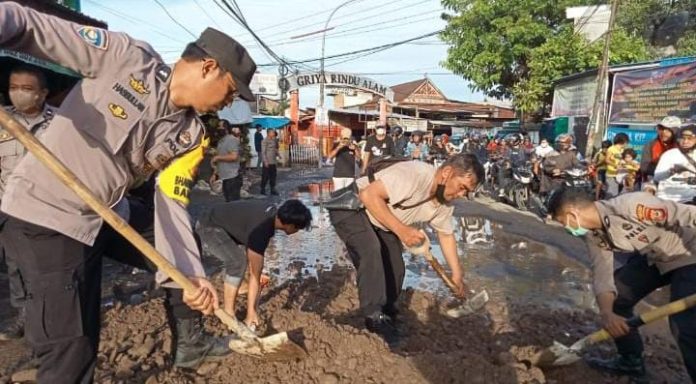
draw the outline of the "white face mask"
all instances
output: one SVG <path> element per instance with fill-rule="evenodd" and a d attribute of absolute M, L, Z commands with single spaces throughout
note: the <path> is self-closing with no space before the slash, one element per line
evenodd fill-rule
<path fill-rule="evenodd" d="M 381 136 L 386 134 L 386 130 L 381 128 L 376 130 L 376 134 Z"/>
<path fill-rule="evenodd" d="M 544 148 L 548 147 L 548 143 L 544 142 L 543 142 L 539 145 L 543 148 Z"/>
<path fill-rule="evenodd" d="M 23 90 L 9 90 L 9 96 L 12 104 L 19 112 L 25 112 L 35 108 L 38 108 L 43 102 L 42 98 L 40 94 L 36 92 Z"/>

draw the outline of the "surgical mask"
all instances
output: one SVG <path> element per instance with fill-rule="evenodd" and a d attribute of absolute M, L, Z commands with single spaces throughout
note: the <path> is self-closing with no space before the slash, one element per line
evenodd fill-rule
<path fill-rule="evenodd" d="M 548 147 L 548 143 L 544 142 L 543 142 L 539 145 L 543 148 L 547 148 Z"/>
<path fill-rule="evenodd" d="M 385 135 L 386 133 L 385 129 L 380 128 L 376 130 L 376 134 L 382 136 L 380 135 Z"/>
<path fill-rule="evenodd" d="M 12 104 L 18 111 L 23 112 L 30 110 L 34 108 L 42 103 L 41 96 L 36 92 L 23 90 L 9 90 L 9 96 Z"/>
<path fill-rule="evenodd" d="M 589 233 L 589 229 L 585 228 L 580 225 L 579 217 L 575 214 L 577 225 L 579 226 L 576 228 L 572 228 L 569 224 L 567 219 L 565 229 L 573 236 L 577 237 L 581 237 Z"/>

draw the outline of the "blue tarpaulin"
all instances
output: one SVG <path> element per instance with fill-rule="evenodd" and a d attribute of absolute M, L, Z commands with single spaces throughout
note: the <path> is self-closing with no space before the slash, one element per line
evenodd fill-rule
<path fill-rule="evenodd" d="M 285 117 L 277 116 L 255 116 L 253 118 L 252 127 L 254 127 L 258 124 L 264 129 L 279 129 L 284 127 L 290 124 L 290 119 Z"/>

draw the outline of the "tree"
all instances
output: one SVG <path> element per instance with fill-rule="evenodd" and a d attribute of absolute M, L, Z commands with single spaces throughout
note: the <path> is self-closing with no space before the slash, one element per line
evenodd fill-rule
<path fill-rule="evenodd" d="M 565 18 L 565 7 L 583 4 L 583 0 L 441 0 L 444 7 L 452 13 L 444 16 L 448 24 L 442 35 L 443 40 L 451 44 L 444 66 L 470 81 L 473 89 L 480 91 L 488 96 L 498 98 L 509 98 L 513 96 L 513 88 L 522 80 L 529 79 L 529 56 L 532 49 L 541 46 L 562 29 L 568 22 Z"/>
<path fill-rule="evenodd" d="M 591 44 L 582 36 L 574 32 L 572 26 L 568 25 L 557 34 L 540 46 L 530 50 L 528 64 L 530 71 L 528 78 L 522 79 L 514 86 L 512 91 L 516 107 L 523 113 L 528 114 L 542 111 L 538 114 L 543 116 L 552 101 L 553 82 L 561 77 L 595 68 L 600 64 L 604 42 L 603 38 Z M 613 33 L 610 47 L 609 64 L 645 61 L 649 59 L 650 55 L 643 41 L 639 38 L 629 36 L 622 28 L 617 28 Z"/>
<path fill-rule="evenodd" d="M 565 19 L 565 7 L 587 5 L 587 0 L 441 0 L 449 13 L 443 16 L 448 24 L 441 36 L 450 46 L 444 66 L 468 80 L 472 88 L 492 97 L 513 99 L 516 108 L 526 116 L 533 114 L 543 115 L 552 101 L 553 81 L 571 74 L 597 68 L 601 60 L 603 38 L 591 44 L 574 31 L 573 22 Z M 622 0 L 610 47 L 609 64 L 631 63 L 660 58 L 663 52 L 649 45 L 650 37 L 645 30 L 647 25 L 657 23 L 670 13 L 682 10 L 696 12 L 696 2 L 691 0 Z M 676 47 L 676 55 L 696 54 L 696 34 L 692 31 L 679 41 Z"/>

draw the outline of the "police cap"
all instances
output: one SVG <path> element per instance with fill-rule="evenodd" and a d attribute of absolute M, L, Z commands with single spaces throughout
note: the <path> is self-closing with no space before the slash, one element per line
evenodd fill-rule
<path fill-rule="evenodd" d="M 256 64 L 242 45 L 224 33 L 213 28 L 207 27 L 194 44 L 203 50 L 219 63 L 220 67 L 229 72 L 235 80 L 235 84 L 239 93 L 241 98 L 248 101 L 254 101 L 255 99 L 253 94 L 249 87 L 252 78 L 256 70 Z"/>

